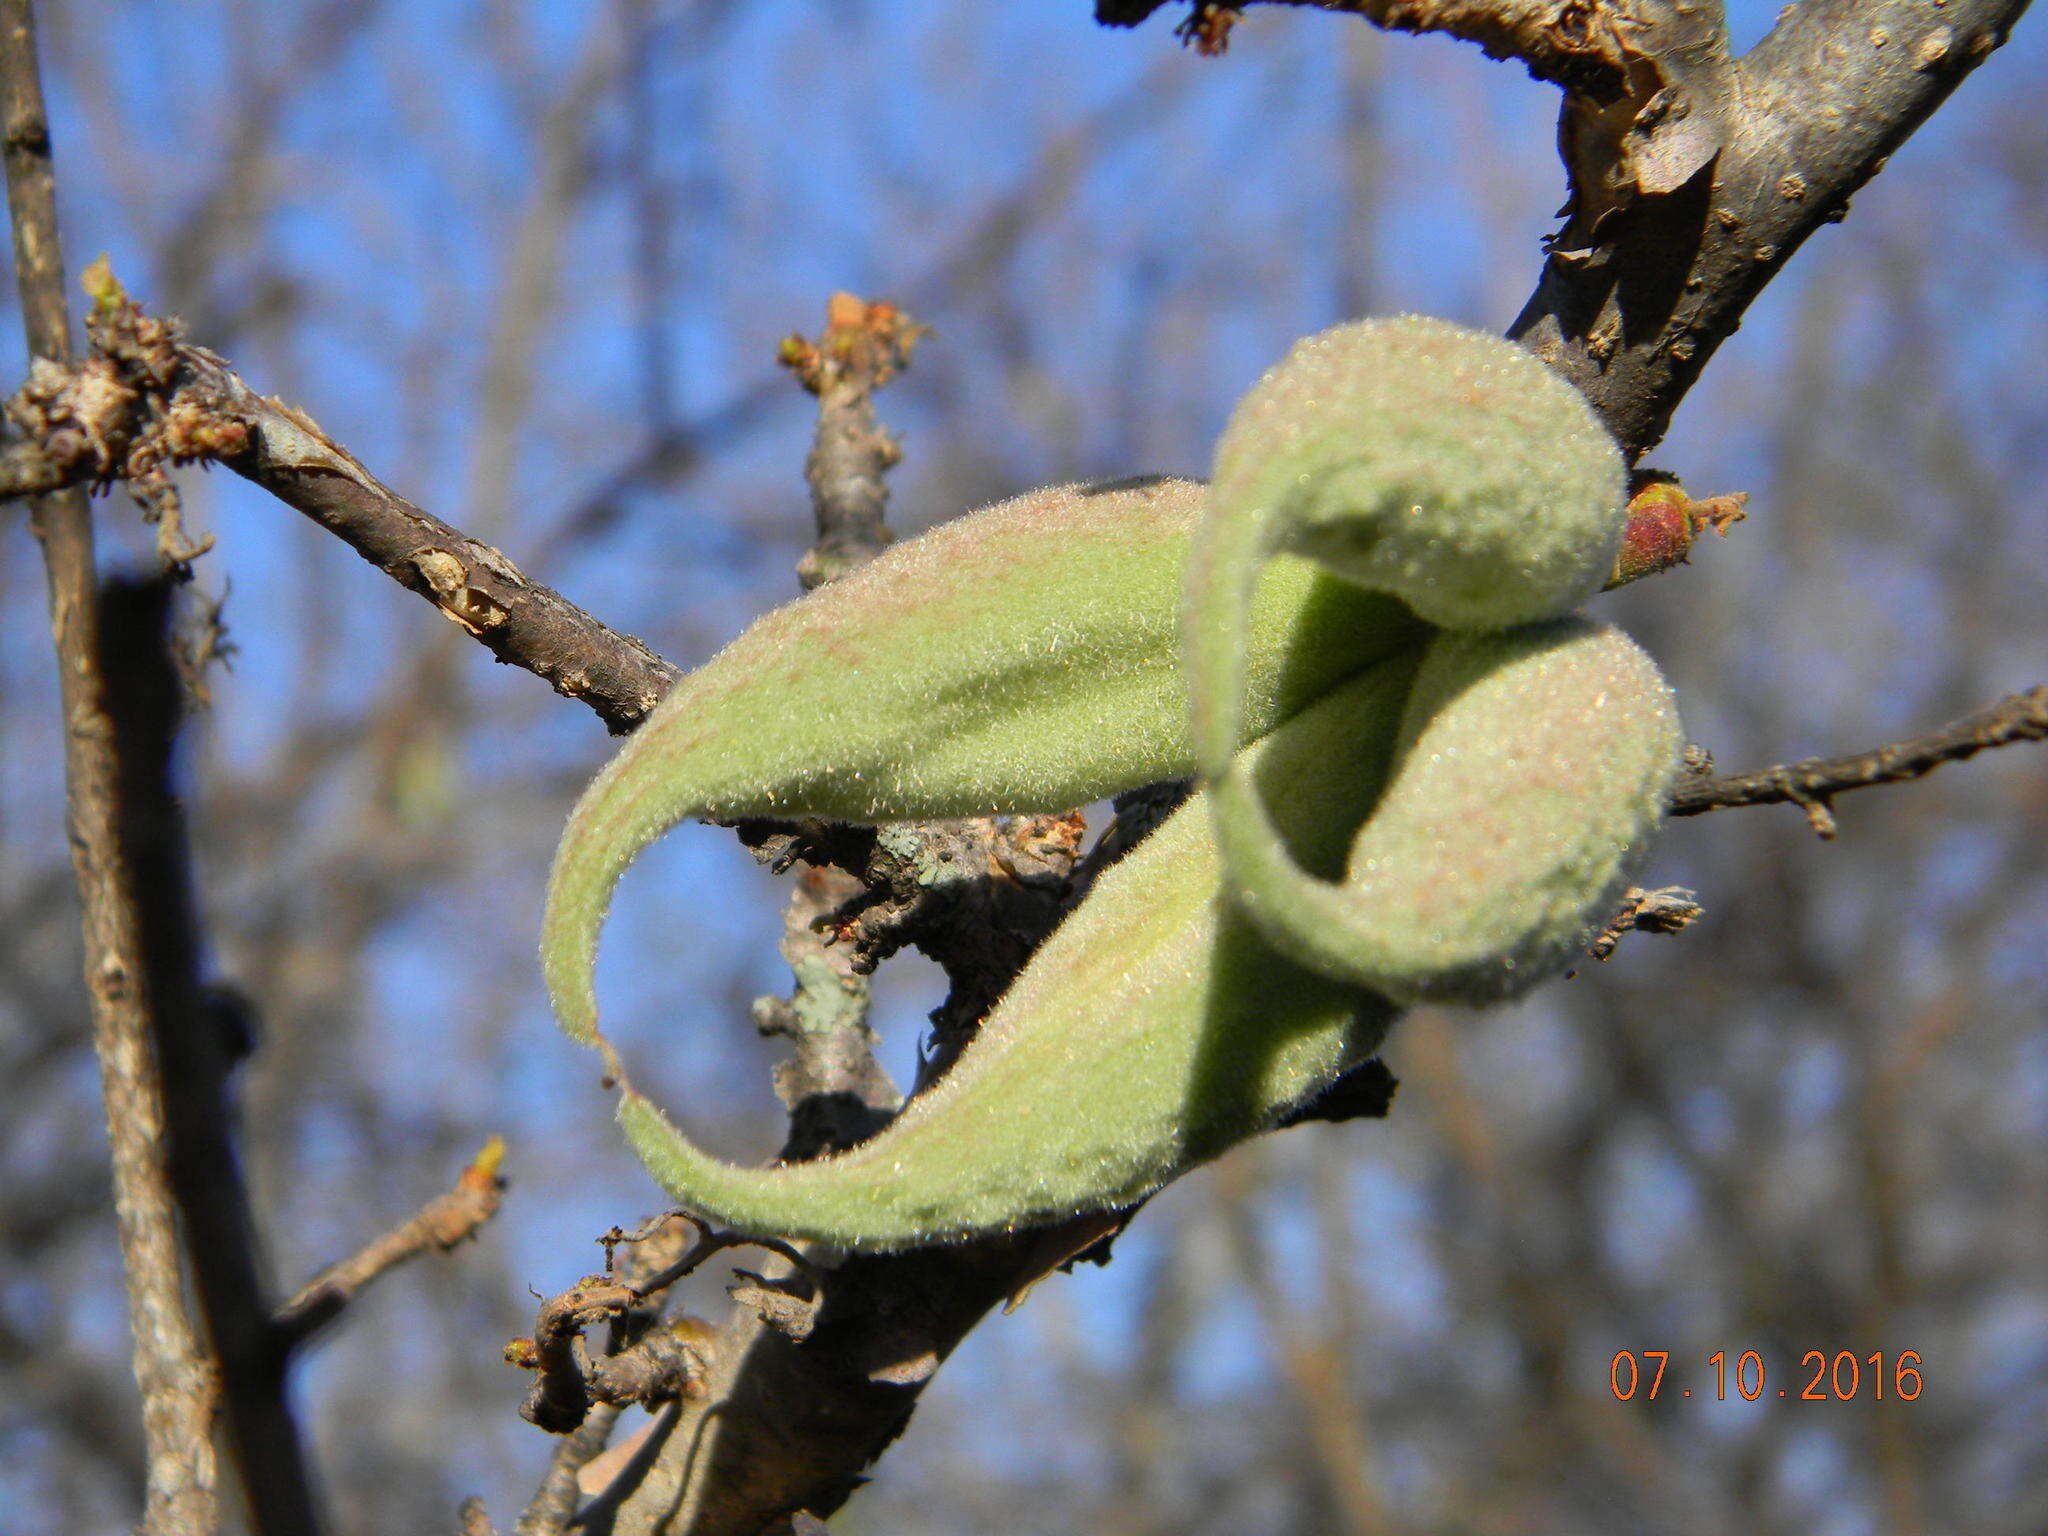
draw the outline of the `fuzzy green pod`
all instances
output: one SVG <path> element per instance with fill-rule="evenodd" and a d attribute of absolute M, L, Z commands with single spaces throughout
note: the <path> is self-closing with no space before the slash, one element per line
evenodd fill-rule
<path fill-rule="evenodd" d="M 1199 793 L 1098 881 L 1087 898 L 1041 948 L 950 1071 L 873 1139 L 837 1156 L 769 1170 L 735 1167 L 704 1154 L 658 1108 L 625 1084 L 619 1118 L 637 1153 L 659 1183 L 695 1211 L 736 1228 L 824 1240 L 843 1247 L 887 1249 L 1132 1203 L 1261 1129 L 1376 1049 L 1396 1011 L 1387 1000 L 1329 980 L 1278 956 L 1224 900 L 1210 811 Z M 1282 725 L 1245 754 L 1246 774 L 1296 856 L 1321 867 L 1342 861 L 1345 829 L 1355 825 L 1377 789 L 1409 684 L 1413 661 L 1405 657 L 1369 670 Z"/>
<path fill-rule="evenodd" d="M 1238 760 L 1211 789 L 1233 897 L 1273 943 L 1304 965 L 1406 1004 L 1426 999 L 1481 1004 L 1515 996 L 1566 968 L 1620 901 L 1662 817 L 1683 742 L 1668 689 L 1647 656 L 1615 628 L 1569 618 L 1486 633 L 1444 632 L 1431 642 L 1412 686 L 1398 735 L 1393 775 L 1351 844 L 1340 880 L 1319 879 L 1293 857 Z"/>
<path fill-rule="evenodd" d="M 1178 655 L 1182 578 L 1204 491 L 1193 481 L 1160 480 L 1044 490 L 989 508 L 892 548 L 860 571 L 766 616 L 674 688 L 578 801 L 553 862 L 540 948 L 556 1015 L 577 1039 L 597 1039 L 592 973 L 599 930 L 618 879 L 645 845 L 684 818 L 819 817 L 858 822 L 1063 809 L 1194 769 Z M 1291 560 L 1273 563 L 1246 613 L 1244 732 L 1256 737 L 1368 664 L 1413 647 L 1426 629 L 1403 607 Z"/>
<path fill-rule="evenodd" d="M 1407 320 L 1345 327 L 1304 343 L 1243 401 L 1219 447 L 1214 489 L 1155 480 L 1038 492 L 939 529 L 763 620 L 673 692 L 578 804 L 551 874 L 542 963 L 563 1027 L 603 1050 L 621 1084 L 620 1121 L 649 1170 L 686 1207 L 739 1228 L 884 1249 L 1129 1203 L 1275 1120 L 1375 1047 L 1401 1003 L 1428 996 L 1480 1002 L 1519 991 L 1563 966 L 1640 859 L 1677 762 L 1677 722 L 1656 669 L 1617 631 L 1561 616 L 1602 584 L 1622 528 L 1620 458 L 1579 396 L 1515 347 L 1438 322 Z M 876 1137 L 847 1153 L 783 1169 L 738 1169 L 707 1156 L 631 1085 L 597 1028 L 591 978 L 598 932 L 618 875 L 647 842 L 684 817 L 811 816 L 857 821 L 1054 810 L 1197 768 L 1207 786 L 1104 877 L 1020 975 L 951 1070 Z"/>
<path fill-rule="evenodd" d="M 1681 744 L 1669 692 L 1649 660 L 1617 631 L 1557 619 L 1604 585 L 1626 524 L 1626 478 L 1620 454 L 1582 396 L 1518 346 L 1440 321 L 1412 318 L 1344 325 L 1301 343 L 1241 401 L 1219 444 L 1207 518 L 1190 569 L 1187 652 L 1199 767 L 1211 784 L 1232 894 L 1272 943 L 1304 964 L 1399 1000 L 1494 1001 L 1557 973 L 1611 908 L 1658 826 Z M 1260 574 L 1281 551 L 1304 556 L 1363 588 L 1393 594 L 1438 626 L 1402 724 L 1397 764 L 1385 797 L 1359 831 L 1341 880 L 1318 879 L 1290 857 L 1236 764 L 1247 678 L 1241 641 Z"/>

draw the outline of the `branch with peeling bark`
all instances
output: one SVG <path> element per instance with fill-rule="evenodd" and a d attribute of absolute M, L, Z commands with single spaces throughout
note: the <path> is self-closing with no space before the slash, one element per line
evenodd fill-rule
<path fill-rule="evenodd" d="M 1584 390 L 1631 456 L 1653 448 L 1708 358 L 1734 332 L 1749 304 L 1814 230 L 1845 215 L 1849 201 L 1891 154 L 2006 37 L 2028 0 L 1799 0 L 1747 56 L 1730 57 L 1720 0 L 1262 0 L 1194 0 L 1184 34 L 1214 52 L 1231 18 L 1252 4 L 1303 4 L 1360 14 L 1384 28 L 1445 32 L 1524 63 L 1535 76 L 1565 87 L 1558 138 L 1570 186 L 1564 219 L 1535 290 L 1509 332 Z M 1098 0 L 1097 15 L 1110 24 L 1136 25 L 1168 0 Z"/>

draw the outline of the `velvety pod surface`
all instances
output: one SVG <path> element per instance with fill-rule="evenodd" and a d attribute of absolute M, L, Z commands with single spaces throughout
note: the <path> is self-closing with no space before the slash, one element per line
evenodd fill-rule
<path fill-rule="evenodd" d="M 650 841 L 686 817 L 813 816 L 859 822 L 1062 809 L 1194 769 L 1179 654 L 1182 579 L 1204 489 L 1186 480 L 1046 489 L 987 509 L 896 546 L 865 568 L 760 619 L 708 664 L 681 680 L 579 800 L 554 861 L 541 949 L 551 994 L 565 1027 L 588 1039 L 596 1026 L 590 980 L 599 928 L 620 874 Z M 1244 730 L 1255 737 L 1367 664 L 1415 644 L 1425 628 L 1398 601 L 1361 595 L 1302 561 L 1276 561 L 1257 587 L 1239 652 L 1248 678 Z"/>
<path fill-rule="evenodd" d="M 1620 454 L 1579 393 L 1518 346 L 1438 321 L 1412 318 L 1344 325 L 1299 343 L 1238 405 L 1219 444 L 1208 509 L 1191 565 L 1187 646 L 1198 761 L 1209 779 L 1232 896 L 1274 945 L 1304 964 L 1399 1000 L 1495 1001 L 1557 973 L 1610 911 L 1659 821 L 1681 745 L 1672 700 L 1652 664 L 1620 633 L 1559 619 L 1605 583 L 1626 524 L 1626 477 Z M 1280 552 L 1290 550 L 1361 588 L 1392 594 L 1438 625 L 1403 721 L 1400 750 L 1385 796 L 1358 835 L 1341 881 L 1318 879 L 1289 856 L 1234 763 L 1249 697 L 1242 640 L 1257 584 Z"/>
<path fill-rule="evenodd" d="M 1605 579 L 1622 526 L 1621 459 L 1577 394 L 1516 347 L 1438 322 L 1404 320 L 1345 327 L 1304 343 L 1245 397 L 1219 446 L 1214 487 L 1157 480 L 1043 491 L 962 519 L 763 619 L 673 691 L 576 807 L 551 875 L 542 962 L 563 1027 L 604 1051 L 621 1083 L 621 1123 L 648 1168 L 685 1207 L 743 1229 L 884 1249 L 1130 1202 L 1268 1124 L 1374 1048 L 1402 1000 L 1494 998 L 1556 972 L 1601 918 L 1648 843 L 1677 761 L 1677 722 L 1656 669 L 1615 630 L 1561 617 Z M 718 1163 L 634 1089 L 598 1030 L 591 980 L 598 931 L 618 875 L 647 842 L 684 817 L 811 816 L 866 821 L 1063 808 L 1199 769 L 1207 786 L 1096 885 L 1024 971 L 947 1076 L 868 1143 L 837 1157 L 766 1171 Z"/>
<path fill-rule="evenodd" d="M 870 1248 L 900 1246 L 1131 1202 L 1255 1132 L 1376 1049 L 1395 1010 L 1383 999 L 1325 979 L 1273 952 L 1221 897 L 1221 872 L 1205 798 L 1198 794 L 1109 872 L 1034 958 L 952 1070 L 877 1137 L 845 1154 L 768 1171 L 733 1167 L 706 1156 L 654 1105 L 627 1088 L 620 1115 L 635 1149 L 660 1183 L 695 1210 L 732 1226 Z M 1374 669 L 1284 724 L 1245 756 L 1252 783 L 1264 783 L 1284 833 L 1305 859 L 1342 858 L 1345 829 L 1356 825 L 1392 738 L 1411 670 L 1405 661 Z"/>
<path fill-rule="evenodd" d="M 1302 341 L 1239 402 L 1217 447 L 1210 518 L 1216 524 L 1270 519 L 1274 547 L 1293 548 L 1364 586 L 1393 592 L 1432 623 L 1454 628 L 1495 628 L 1563 614 L 1599 590 L 1612 568 L 1625 522 L 1626 474 L 1620 452 L 1581 394 L 1522 347 L 1439 320 L 1408 317 L 1340 326 Z"/>

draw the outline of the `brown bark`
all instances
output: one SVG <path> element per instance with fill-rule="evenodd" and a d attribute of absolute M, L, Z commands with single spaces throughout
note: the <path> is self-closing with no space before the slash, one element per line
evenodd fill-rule
<path fill-rule="evenodd" d="M 92 523 L 84 490 L 74 487 L 37 500 L 30 516 L 43 551 L 64 721 L 67 824 L 82 914 L 88 1000 L 102 1084 L 137 1383 L 141 1391 L 147 1463 L 144 1527 L 155 1536 L 203 1536 L 217 1528 L 216 1468 L 210 1433 L 220 1382 L 184 1293 L 168 1164 L 167 1117 L 142 945 L 139 889 L 119 842 L 119 772 L 99 661 L 99 621 Z M 28 0 L 8 0 L 0 10 L 0 108 L 16 268 L 30 354 L 62 364 L 71 357 L 49 131 L 38 71 L 33 10 Z"/>

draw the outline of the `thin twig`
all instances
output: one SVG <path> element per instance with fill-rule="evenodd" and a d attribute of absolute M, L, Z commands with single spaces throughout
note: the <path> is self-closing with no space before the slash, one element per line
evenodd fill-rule
<path fill-rule="evenodd" d="M 142 952 L 139 896 L 118 841 L 118 773 L 98 662 L 98 611 L 91 517 L 83 491 L 75 488 L 37 501 L 31 521 L 43 548 L 64 718 L 66 805 L 74 869 L 81 900 L 87 990 L 110 1141 L 116 1225 L 122 1254 L 148 1467 L 143 1525 L 154 1536 L 204 1536 L 218 1528 L 216 1468 L 210 1430 L 219 1382 L 184 1293 L 167 1161 L 166 1115 Z M 0 113 L 17 275 L 30 356 L 62 364 L 71 356 L 50 139 L 38 68 L 31 0 L 5 0 L 0 5 Z"/>
<path fill-rule="evenodd" d="M 1831 803 L 1841 793 L 1919 778 L 1946 763 L 1964 760 L 1982 751 L 2014 743 L 2048 740 L 2048 683 L 2007 697 L 1991 706 L 1927 734 L 1849 756 L 1826 759 L 1809 759 L 1734 776 L 1697 776 L 1681 781 L 1672 794 L 1671 815 L 1690 816 L 1725 808 L 1780 803 L 1800 805 L 1819 836 L 1830 839 L 1837 833 Z"/>
<path fill-rule="evenodd" d="M 514 1536 L 562 1536 L 570 1527 L 582 1498 L 578 1474 L 604 1451 L 623 1408 L 601 1402 L 591 1407 L 582 1423 L 559 1440 L 542 1483 L 514 1527 Z"/>
<path fill-rule="evenodd" d="M 819 401 L 817 428 L 805 468 L 817 524 L 817 538 L 799 566 L 799 577 L 807 590 L 832 581 L 875 558 L 893 539 L 884 521 L 887 499 L 886 475 L 902 458 L 899 443 L 876 421 L 872 395 L 906 367 L 922 329 L 892 303 L 866 301 L 840 291 L 828 301 L 826 327 L 815 342 L 795 334 L 783 341 L 778 358 Z"/>
<path fill-rule="evenodd" d="M 427 513 L 386 487 L 303 413 L 257 395 L 219 361 L 193 354 L 193 399 L 210 411 L 246 425 L 253 435 L 250 450 L 222 462 L 326 528 L 400 583 L 433 603 L 501 660 L 522 667 L 593 709 L 616 734 L 639 724 L 681 673 L 636 639 L 613 630 L 542 584 L 529 580 L 506 555 Z"/>
<path fill-rule="evenodd" d="M 150 1002 L 163 1078 L 171 1187 L 181 1220 L 183 1244 L 220 1372 L 222 1407 L 254 1536 L 311 1536 L 323 1525 L 287 1388 L 285 1351 L 277 1347 L 258 1264 L 254 1219 L 231 1134 L 235 1119 L 229 1081 L 241 1051 L 202 976 L 202 954 L 186 824 L 172 778 L 182 690 L 170 629 L 173 581 L 110 581 L 102 598 L 100 659 L 119 772 L 119 835 L 122 854 L 138 893 L 145 994 Z"/>
<path fill-rule="evenodd" d="M 321 1271 L 277 1311 L 272 1324 L 283 1347 L 291 1348 L 336 1316 L 366 1286 L 396 1266 L 431 1248 L 446 1252 L 472 1237 L 498 1211 L 506 1182 L 500 1171 L 505 1146 L 494 1136 L 462 1172 L 452 1188 L 428 1201 L 414 1216 L 369 1243 L 353 1255 Z"/>
<path fill-rule="evenodd" d="M 219 461 L 319 523 L 396 580 L 429 601 L 501 660 L 530 670 L 565 695 L 586 702 L 616 734 L 635 727 L 681 673 L 640 642 L 609 628 L 550 589 L 528 579 L 503 553 L 421 510 L 382 484 L 304 413 L 253 392 L 221 358 L 180 341 L 178 324 L 149 317 L 101 264 L 95 264 L 94 356 L 77 369 L 38 372 L 8 404 L 16 425 L 41 434 L 39 444 L 19 445 L 7 461 L 23 485 L 78 484 L 117 476 L 154 493 L 158 514 L 170 513 L 167 553 L 174 560 L 198 552 L 176 538 L 175 497 L 161 471 L 165 462 Z"/>
<path fill-rule="evenodd" d="M 822 1290 L 824 1279 L 823 1273 L 795 1247 L 779 1239 L 715 1230 L 699 1218 L 687 1212 L 675 1212 L 676 1216 L 695 1228 L 697 1237 L 691 1248 L 672 1264 L 645 1278 L 632 1278 L 629 1283 L 637 1299 L 646 1299 L 686 1277 L 717 1253 L 733 1247 L 753 1247 L 776 1253 Z"/>
<path fill-rule="evenodd" d="M 774 1069 L 774 1086 L 791 1117 L 781 1159 L 796 1162 L 853 1146 L 883 1128 L 902 1105 L 902 1094 L 874 1057 L 875 1037 L 869 1023 L 871 970 L 857 945 L 838 942 L 837 917 L 871 899 L 864 871 L 813 861 L 800 870 L 785 908 L 781 952 L 795 980 L 792 996 L 756 998 L 751 1015 L 761 1034 L 785 1036 L 793 1049 Z M 877 420 L 872 397 L 905 367 L 921 330 L 898 307 L 839 292 L 829 297 L 825 327 L 815 340 L 793 334 L 782 341 L 777 358 L 818 401 L 814 439 L 805 464 L 817 533 L 796 570 L 807 591 L 837 579 L 874 559 L 893 539 L 886 525 L 887 474 L 901 459 L 898 442 Z"/>

